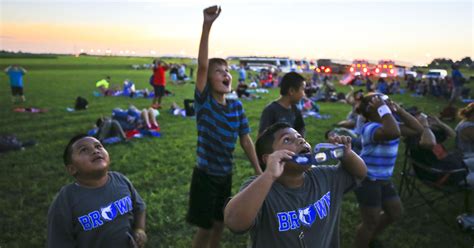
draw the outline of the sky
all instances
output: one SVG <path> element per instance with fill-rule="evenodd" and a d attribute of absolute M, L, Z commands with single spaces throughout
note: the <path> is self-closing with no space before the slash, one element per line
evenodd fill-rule
<path fill-rule="evenodd" d="M 474 9 L 472 0 L 453 1 L 425 0 L 360 0 L 356 1 L 344 0 L 213 0 L 114 0 L 70 0 L 0 0 L 0 49 L 12 51 L 59 53 L 76 53 L 153 56 L 175 55 L 197 57 L 199 39 L 202 27 L 202 11 L 205 7 L 216 4 L 222 6 L 222 13 L 213 25 L 210 36 L 210 56 L 224 57 L 231 56 L 285 56 L 297 59 L 333 58 L 350 60 L 355 59 L 367 59 L 371 60 L 390 59 L 407 62 L 419 65 L 429 63 L 432 59 L 442 57 L 458 60 L 466 56 L 474 57 L 473 17 Z"/>

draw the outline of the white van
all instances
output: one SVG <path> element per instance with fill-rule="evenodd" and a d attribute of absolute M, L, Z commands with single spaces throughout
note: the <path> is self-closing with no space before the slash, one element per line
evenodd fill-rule
<path fill-rule="evenodd" d="M 444 79 L 448 74 L 446 70 L 442 69 L 430 69 L 424 76 L 423 74 L 423 78 L 430 79 Z"/>

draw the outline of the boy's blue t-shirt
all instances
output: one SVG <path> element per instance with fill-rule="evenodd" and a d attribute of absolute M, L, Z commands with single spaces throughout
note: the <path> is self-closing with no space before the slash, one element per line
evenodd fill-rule
<path fill-rule="evenodd" d="M 224 106 L 220 104 L 214 99 L 210 93 L 210 87 L 206 86 L 202 93 L 195 89 L 195 101 L 194 105 L 196 113 L 196 118 L 198 135 L 197 150 L 197 164 L 198 168 L 205 170 L 207 174 L 219 176 L 228 175 L 232 173 L 233 161 L 233 153 L 238 137 L 248 134 L 250 130 L 241 102 L 236 100 L 226 100 L 227 104 Z"/>
<path fill-rule="evenodd" d="M 374 180 L 387 180 L 391 178 L 395 164 L 398 152 L 399 138 L 393 140 L 387 141 L 378 142 L 374 141 L 374 134 L 376 130 L 382 126 L 380 123 L 372 122 L 368 122 L 362 127 L 361 136 L 362 146 L 362 150 L 360 156 L 366 164 L 368 170 L 367 174 L 367 178 Z"/>
<path fill-rule="evenodd" d="M 23 76 L 25 73 L 21 70 L 12 68 L 8 70 L 7 73 L 10 79 L 10 85 L 13 87 L 23 87 Z"/>

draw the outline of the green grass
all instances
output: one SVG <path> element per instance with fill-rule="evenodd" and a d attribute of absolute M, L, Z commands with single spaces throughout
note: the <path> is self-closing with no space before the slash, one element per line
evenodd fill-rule
<path fill-rule="evenodd" d="M 150 63 L 150 58 L 72 57 L 61 56 L 56 59 L 1 59 L 0 69 L 14 63 L 22 64 L 28 71 L 25 86 L 27 101 L 24 106 L 48 108 L 49 112 L 41 114 L 15 113 L 10 110 L 14 107 L 10 101 L 10 88 L 5 74 L 0 75 L 0 133 L 14 133 L 23 139 L 36 139 L 40 144 L 22 151 L 0 154 L 0 247 L 37 247 L 44 246 L 46 235 L 46 219 L 48 208 L 53 198 L 62 186 L 73 181 L 64 169 L 61 156 L 65 144 L 74 134 L 88 131 L 100 115 L 109 115 L 114 107 L 126 108 L 129 103 L 141 108 L 150 106 L 150 100 L 117 97 L 101 98 L 93 97 L 92 92 L 96 81 L 107 75 L 111 75 L 113 84 L 122 84 L 124 79 L 129 78 L 136 83 L 137 88 L 147 87 L 151 70 L 132 70 L 129 65 Z M 171 116 L 166 111 L 172 102 L 182 105 L 183 98 L 193 98 L 194 85 L 175 86 L 170 84 L 168 88 L 176 95 L 164 99 L 164 109 L 158 118 L 162 131 L 162 138 L 137 139 L 127 144 L 120 144 L 107 147 L 112 160 L 111 169 L 124 173 L 133 183 L 147 204 L 147 217 L 148 247 L 189 247 L 195 229 L 187 224 L 184 219 L 188 203 L 188 195 L 192 169 L 195 165 L 196 129 L 194 120 Z M 381 238 L 386 243 L 386 247 L 470 247 L 474 242 L 473 237 L 459 231 L 455 225 L 455 217 L 462 211 L 462 197 L 458 196 L 453 202 L 440 204 L 440 209 L 451 223 L 447 226 L 438 220 L 429 208 L 423 207 L 406 211 L 403 220 L 388 228 Z M 350 107 L 340 103 L 321 103 L 321 112 L 333 116 L 328 120 L 306 119 L 308 141 L 312 144 L 323 141 L 323 135 L 336 121 L 344 119 Z M 353 192 L 345 196 L 340 230 L 342 247 L 351 247 L 355 228 L 360 220 L 358 209 Z M 251 136 L 255 140 L 260 114 L 265 105 L 278 96 L 276 88 L 259 100 L 243 102 L 252 130 Z M 406 94 L 392 97 L 408 106 L 417 105 L 429 113 L 438 113 L 447 101 L 433 98 L 413 98 Z M 235 154 L 235 173 L 233 179 L 233 193 L 237 192 L 240 185 L 253 172 L 241 148 L 237 147 Z M 222 247 L 245 247 L 247 235 L 235 235 L 225 230 Z M 67 113 L 65 107 L 72 107 L 77 96 L 84 96 L 90 101 L 89 110 L 83 112 Z M 394 177 L 397 183 L 400 177 L 399 172 L 403 159 L 401 152 Z M 234 86 L 237 77 L 234 73 Z M 348 89 L 340 87 L 344 92 Z"/>

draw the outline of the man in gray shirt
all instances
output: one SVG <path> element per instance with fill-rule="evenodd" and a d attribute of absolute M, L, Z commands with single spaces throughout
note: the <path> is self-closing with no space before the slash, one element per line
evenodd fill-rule
<path fill-rule="evenodd" d="M 224 222 L 233 232 L 241 232 L 250 231 L 253 247 L 339 247 L 339 228 L 340 207 L 343 195 L 355 184 L 356 180 L 364 179 L 367 170 L 365 164 L 361 158 L 351 150 L 351 141 L 349 137 L 337 136 L 332 139 L 333 143 L 344 144 L 345 154 L 341 159 L 340 166 L 322 166 L 313 168 L 309 165 L 299 165 L 291 161 L 292 156 L 299 154 L 306 154 L 311 151 L 311 147 L 298 132 L 286 124 L 278 123 L 268 128 L 259 138 L 256 143 L 257 156 L 264 171 L 262 175 L 252 178 L 245 182 L 241 190 L 227 205 L 224 212 Z"/>

